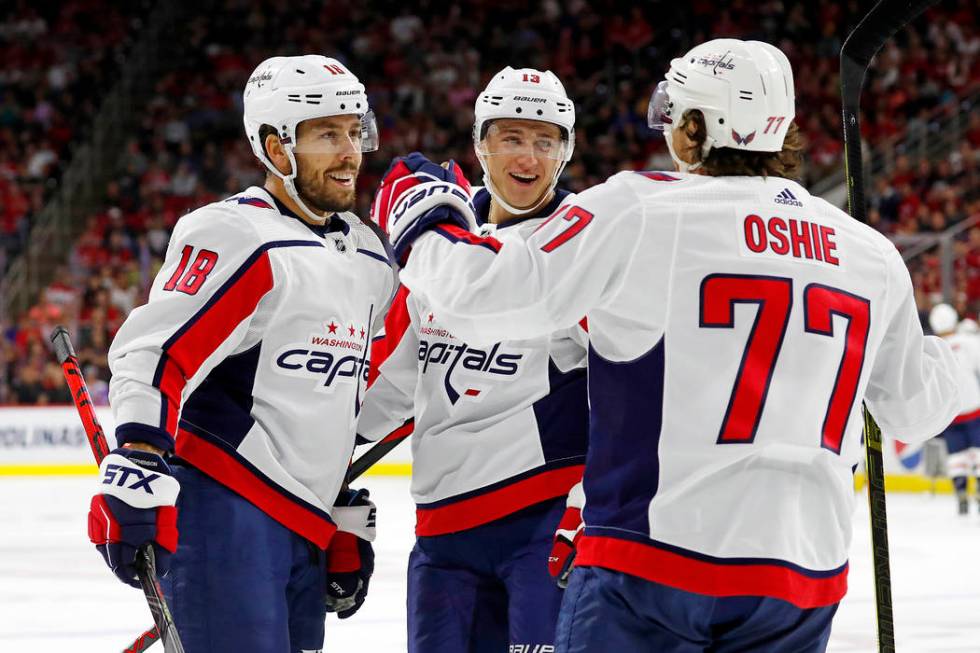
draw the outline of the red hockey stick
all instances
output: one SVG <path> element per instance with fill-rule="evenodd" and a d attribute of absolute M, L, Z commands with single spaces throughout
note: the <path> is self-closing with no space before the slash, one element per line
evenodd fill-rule
<path fill-rule="evenodd" d="M 138 550 L 139 570 L 137 574 L 156 626 L 144 633 L 122 653 L 140 653 L 162 637 L 165 653 L 185 653 L 175 625 L 156 576 L 154 551 L 151 545 L 146 544 Z M 51 339 L 58 362 L 62 365 L 62 369 L 97 464 L 101 462 L 109 452 L 104 433 L 95 413 L 85 381 L 67 331 L 63 326 L 57 326 L 53 333 Z"/>

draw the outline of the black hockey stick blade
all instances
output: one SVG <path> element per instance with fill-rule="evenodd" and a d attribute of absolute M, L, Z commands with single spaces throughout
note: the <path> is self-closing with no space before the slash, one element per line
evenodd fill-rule
<path fill-rule="evenodd" d="M 67 329 L 63 326 L 56 326 L 51 335 L 51 340 L 58 363 L 63 364 L 71 357 L 76 356 L 71 343 Z"/>
<path fill-rule="evenodd" d="M 145 544 L 139 549 L 138 556 L 140 562 L 138 576 L 143 591 L 154 621 L 164 646 L 165 653 L 185 653 L 171 614 L 164 598 L 163 593 L 156 575 L 155 554 L 151 545 Z"/>

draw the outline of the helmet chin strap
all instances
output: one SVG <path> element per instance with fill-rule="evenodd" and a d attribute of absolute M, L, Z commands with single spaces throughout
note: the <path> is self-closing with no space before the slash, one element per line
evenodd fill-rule
<path fill-rule="evenodd" d="M 702 160 L 694 163 L 689 163 L 681 159 L 677 154 L 674 148 L 673 141 L 670 128 L 664 128 L 664 135 L 668 150 L 674 163 L 677 167 L 679 172 L 692 172 L 697 170 L 702 166 L 704 161 L 714 144 L 714 139 L 709 136 L 706 139 L 701 148 Z"/>
<path fill-rule="evenodd" d="M 509 213 L 514 216 L 521 216 L 530 214 L 536 211 L 546 204 L 556 186 L 561 173 L 567 164 L 567 161 L 563 161 L 556 169 L 548 189 L 541 196 L 535 204 L 530 207 L 522 209 L 513 206 L 504 200 L 502 195 L 495 186 L 490 173 L 485 162 L 484 156 L 478 154 L 478 159 L 483 170 L 484 174 L 483 178 L 484 184 L 494 201 Z"/>
<path fill-rule="evenodd" d="M 291 172 L 288 176 L 280 174 L 287 194 L 310 220 L 319 225 L 325 225 L 329 218 L 318 214 L 312 211 L 300 197 L 299 193 L 295 186 L 295 180 L 298 173 L 298 165 L 295 158 L 292 145 L 286 145 L 284 148 L 290 161 L 291 167 Z"/>
<path fill-rule="evenodd" d="M 295 186 L 295 181 L 298 169 L 292 146 L 288 145 L 283 145 L 289 159 L 292 173 L 286 175 L 279 171 L 267 157 L 262 157 L 262 161 L 267 169 L 282 180 L 286 193 L 295 203 L 300 209 L 302 213 L 314 223 L 318 225 L 325 225 L 329 218 L 318 214 L 312 211 L 301 198 L 299 193 Z"/>

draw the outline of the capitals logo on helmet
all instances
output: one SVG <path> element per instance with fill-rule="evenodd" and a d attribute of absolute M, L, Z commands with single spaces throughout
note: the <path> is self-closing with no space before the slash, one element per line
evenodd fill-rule
<path fill-rule="evenodd" d="M 715 39 L 695 47 L 682 57 L 673 60 L 665 80 L 658 85 L 651 98 L 648 110 L 648 124 L 653 129 L 665 131 L 666 141 L 672 157 L 682 170 L 695 169 L 675 155 L 669 131 L 674 123 L 679 123 L 688 110 L 699 110 L 703 115 L 707 134 L 702 151 L 702 159 L 706 157 L 712 148 L 732 148 L 745 151 L 764 152 L 780 152 L 795 114 L 795 96 L 793 74 L 787 56 L 776 47 L 764 42 L 733 39 Z"/>

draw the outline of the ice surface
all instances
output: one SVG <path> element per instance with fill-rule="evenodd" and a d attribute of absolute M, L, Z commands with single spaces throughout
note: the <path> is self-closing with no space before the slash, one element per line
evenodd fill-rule
<path fill-rule="evenodd" d="M 152 622 L 140 592 L 116 582 L 86 538 L 85 516 L 95 477 L 0 477 L 0 652 L 64 651 L 74 653 L 104 653 L 120 650 Z M 958 518 L 951 496 L 888 495 L 897 647 L 902 653 L 980 651 L 980 577 L 977 562 L 980 545 L 980 519 L 973 504 L 969 518 Z M 353 618 L 342 622 L 329 616 L 325 652 L 334 653 L 405 651 L 405 568 L 413 537 L 414 516 L 406 478 L 371 477 L 364 480 L 379 508 L 376 570 L 365 607 Z M 875 651 L 873 590 L 866 502 L 862 500 L 855 516 L 855 540 L 852 550 L 849 593 L 837 614 L 829 650 L 838 653 Z"/>

